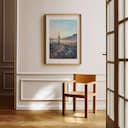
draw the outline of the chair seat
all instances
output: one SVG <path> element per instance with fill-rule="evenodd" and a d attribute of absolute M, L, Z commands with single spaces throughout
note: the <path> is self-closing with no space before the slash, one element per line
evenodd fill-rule
<path fill-rule="evenodd" d="M 68 91 L 63 94 L 70 97 L 75 97 L 76 96 L 82 98 L 86 97 L 85 96 L 85 93 L 84 92 L 76 91 Z M 96 96 L 96 93 L 92 92 L 89 92 L 88 95 L 90 98 L 92 96 Z"/>

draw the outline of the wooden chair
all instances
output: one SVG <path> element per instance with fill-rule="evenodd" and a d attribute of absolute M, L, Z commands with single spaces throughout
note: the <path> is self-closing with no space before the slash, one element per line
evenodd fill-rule
<path fill-rule="evenodd" d="M 73 111 L 77 110 L 76 109 L 76 98 L 84 98 L 85 105 L 84 109 L 85 109 L 84 113 L 85 111 L 85 118 L 87 118 L 88 110 L 88 97 L 91 96 L 93 97 L 93 113 L 95 113 L 96 109 L 96 75 L 91 74 L 87 75 L 89 74 L 74 74 L 74 80 L 72 81 L 67 81 L 63 82 L 63 90 L 62 88 L 63 93 L 62 106 L 62 112 L 63 116 L 65 114 L 66 104 L 66 97 L 72 97 L 73 99 Z M 76 87 L 78 86 L 78 83 L 84 83 L 84 90 L 83 92 L 79 91 L 78 92 Z M 93 85 L 93 90 L 92 92 L 88 92 L 88 86 L 90 86 Z M 71 91 L 68 90 L 68 87 L 72 85 L 73 86 L 73 90 Z"/>

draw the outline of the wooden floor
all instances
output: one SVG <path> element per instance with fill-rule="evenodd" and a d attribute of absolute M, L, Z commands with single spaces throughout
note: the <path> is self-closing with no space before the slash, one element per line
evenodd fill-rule
<path fill-rule="evenodd" d="M 85 119 L 83 113 L 79 112 L 74 113 L 71 111 L 66 111 L 66 115 L 64 116 L 62 116 L 61 111 L 23 111 L 5 110 L 0 110 L 0 128 L 105 128 L 105 111 L 97 111 L 96 114 L 94 114 L 90 112 L 87 119 Z"/>

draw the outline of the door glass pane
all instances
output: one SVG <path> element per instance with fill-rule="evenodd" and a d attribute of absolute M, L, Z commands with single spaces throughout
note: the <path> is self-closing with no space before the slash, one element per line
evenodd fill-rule
<path fill-rule="evenodd" d="M 124 17 L 124 0 L 119 0 L 119 5 L 118 3 L 119 7 L 119 12 L 118 10 L 119 14 L 119 21 L 123 19 Z"/>
<path fill-rule="evenodd" d="M 107 60 L 109 60 L 110 56 L 109 58 L 110 54 L 110 47 L 109 49 L 110 45 L 110 40 L 109 36 L 111 35 L 107 35 Z"/>
<path fill-rule="evenodd" d="M 120 24 L 119 27 L 119 48 L 118 46 L 119 50 L 118 48 L 119 52 L 119 58 L 124 58 L 124 24 Z"/>
<path fill-rule="evenodd" d="M 124 95 L 124 62 L 119 62 L 119 77 L 118 75 L 119 79 L 119 93 L 118 91 L 119 95 L 125 96 Z"/>
<path fill-rule="evenodd" d="M 119 111 L 118 109 L 119 117 L 119 126 L 120 128 L 124 128 L 124 115 L 125 117 L 124 112 L 124 100 L 121 98 L 119 98 Z"/>
<path fill-rule="evenodd" d="M 125 105 L 125 128 L 128 128 L 128 102 L 126 100 Z"/>
<path fill-rule="evenodd" d="M 125 98 L 128 99 L 128 62 L 126 62 L 125 77 Z"/>
<path fill-rule="evenodd" d="M 125 26 L 125 56 L 128 60 L 128 21 L 126 21 Z M 128 7 L 127 6 L 127 8 L 128 8 Z M 127 1 L 128 1 L 128 0 L 127 0 Z"/>
<path fill-rule="evenodd" d="M 125 0 L 125 17 L 128 17 L 128 0 Z"/>
<path fill-rule="evenodd" d="M 114 95 L 111 91 L 110 94 L 110 98 L 109 96 L 110 102 L 110 117 L 113 121 L 114 119 Z"/>
<path fill-rule="evenodd" d="M 114 61 L 114 34 L 110 34 L 109 39 L 110 37 L 109 42 L 109 49 L 110 53 L 109 58 L 110 61 Z"/>
<path fill-rule="evenodd" d="M 113 31 L 114 29 L 114 0 L 113 0 L 111 1 L 110 2 L 110 12 L 109 16 L 111 17 L 109 17 L 110 21 L 110 31 Z"/>
<path fill-rule="evenodd" d="M 109 64 L 107 64 L 107 88 L 110 88 L 109 83 L 110 85 L 109 80 L 110 82 L 109 77 L 110 79 L 109 72 Z"/>
<path fill-rule="evenodd" d="M 110 61 L 114 61 L 114 34 L 109 34 L 107 37 L 107 60 Z"/>
<path fill-rule="evenodd" d="M 110 16 L 109 9 L 109 3 L 107 6 L 107 31 L 108 33 L 110 29 L 109 28 L 110 22 L 109 24 L 110 19 L 108 18 L 110 17 L 109 14 Z"/>
<path fill-rule="evenodd" d="M 109 64 L 108 69 L 108 81 L 109 79 L 108 84 L 108 85 L 111 90 L 114 90 L 114 64 Z"/>
<path fill-rule="evenodd" d="M 110 98 L 109 100 L 110 94 L 108 90 L 107 93 L 107 115 L 110 116 Z"/>

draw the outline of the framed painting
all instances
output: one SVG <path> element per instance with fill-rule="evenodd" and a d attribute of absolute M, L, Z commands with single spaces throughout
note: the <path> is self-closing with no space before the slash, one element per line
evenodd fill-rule
<path fill-rule="evenodd" d="M 45 17 L 45 28 L 46 48 L 46 52 L 45 63 L 48 64 L 81 64 L 81 15 L 79 14 L 46 14 Z"/>

